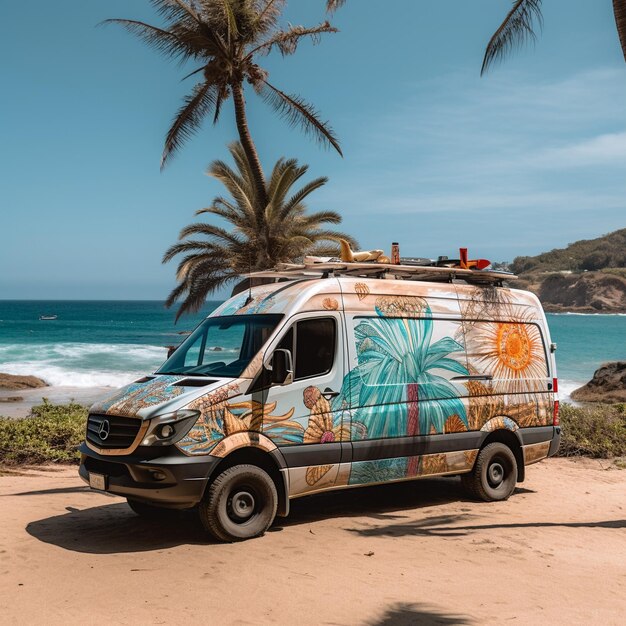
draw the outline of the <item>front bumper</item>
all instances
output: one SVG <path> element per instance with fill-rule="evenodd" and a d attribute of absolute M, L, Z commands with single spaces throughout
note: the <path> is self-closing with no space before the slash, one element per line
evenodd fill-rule
<path fill-rule="evenodd" d="M 197 457 L 190 457 L 183 454 L 174 446 L 160 449 L 151 448 L 146 450 L 150 454 L 142 454 L 140 447 L 131 455 L 99 455 L 84 443 L 78 448 L 82 456 L 78 475 L 89 484 L 89 472 L 104 475 L 107 482 L 106 491 L 118 495 L 133 498 L 167 508 L 191 508 L 201 500 L 209 477 L 221 459 L 208 455 Z M 145 458 L 153 456 L 156 451 L 161 455 L 154 458 Z"/>

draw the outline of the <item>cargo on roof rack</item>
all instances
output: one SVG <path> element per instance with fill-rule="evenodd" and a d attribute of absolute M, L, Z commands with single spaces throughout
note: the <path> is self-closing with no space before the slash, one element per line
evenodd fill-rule
<path fill-rule="evenodd" d="M 252 278 L 313 278 L 321 276 L 355 276 L 375 278 L 440 282 L 449 282 L 456 279 L 464 280 L 472 284 L 483 284 L 500 285 L 502 281 L 518 278 L 513 273 L 500 271 L 465 269 L 457 267 L 448 267 L 362 262 L 322 262 L 318 263 L 295 264 L 287 263 L 277 264 L 276 269 L 250 273 L 245 276 Z"/>

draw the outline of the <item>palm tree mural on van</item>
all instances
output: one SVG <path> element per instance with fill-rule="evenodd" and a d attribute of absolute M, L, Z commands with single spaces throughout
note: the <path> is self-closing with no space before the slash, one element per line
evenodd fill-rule
<path fill-rule="evenodd" d="M 358 365 L 349 375 L 349 384 L 352 405 L 360 407 L 354 416 L 357 423 L 362 423 L 367 430 L 367 439 L 435 433 L 443 433 L 447 419 L 456 416 L 468 427 L 465 407 L 455 387 L 443 374 L 450 371 L 458 375 L 468 375 L 466 366 L 450 357 L 452 353 L 463 351 L 463 346 L 451 337 L 445 337 L 433 342 L 433 325 L 432 312 L 426 301 L 417 297 L 379 297 L 375 307 L 377 317 L 363 319 L 357 322 L 355 331 Z M 418 472 L 418 457 L 412 457 L 407 468 L 407 476 Z M 401 384 L 389 384 L 388 381 L 402 381 Z"/>

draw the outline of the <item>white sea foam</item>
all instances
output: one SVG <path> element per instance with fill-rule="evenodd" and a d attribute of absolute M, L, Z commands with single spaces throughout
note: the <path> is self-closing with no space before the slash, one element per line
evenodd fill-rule
<path fill-rule="evenodd" d="M 559 379 L 558 383 L 559 389 L 559 400 L 562 402 L 566 402 L 576 404 L 576 402 L 571 399 L 571 393 L 576 389 L 584 385 L 584 382 L 580 382 L 562 379 Z"/>
<path fill-rule="evenodd" d="M 166 359 L 166 349 L 162 347 L 136 344 L 97 344 L 77 343 L 75 344 L 20 344 L 0 345 L 0 371 L 18 375 L 35 375 L 54 386 L 92 387 L 99 386 L 119 387 L 147 373 L 152 372 Z"/>
<path fill-rule="evenodd" d="M 120 387 L 129 383 L 145 374 L 145 371 L 129 372 L 97 371 L 78 371 L 53 365 L 25 361 L 20 363 L 4 363 L 0 364 L 2 371 L 9 374 L 22 375 L 34 375 L 42 379 L 51 386 L 94 387 Z"/>

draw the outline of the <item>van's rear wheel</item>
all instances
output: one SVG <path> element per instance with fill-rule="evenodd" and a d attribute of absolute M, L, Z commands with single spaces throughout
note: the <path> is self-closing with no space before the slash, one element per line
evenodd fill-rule
<path fill-rule="evenodd" d="M 517 464 L 515 456 L 509 447 L 502 443 L 496 442 L 486 446 L 480 451 L 472 473 L 462 475 L 462 482 L 471 494 L 484 501 L 497 501 L 506 500 L 514 491 L 517 481 Z"/>
<path fill-rule="evenodd" d="M 199 513 L 202 524 L 217 540 L 228 542 L 240 541 L 262 535 L 270 526 L 276 516 L 278 496 L 274 482 L 266 472 L 254 465 L 242 464 L 224 470 L 211 484 L 199 506 Z"/>

